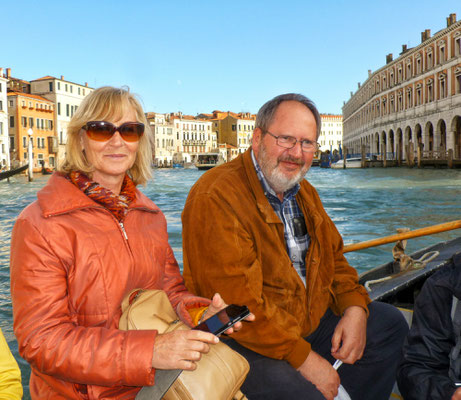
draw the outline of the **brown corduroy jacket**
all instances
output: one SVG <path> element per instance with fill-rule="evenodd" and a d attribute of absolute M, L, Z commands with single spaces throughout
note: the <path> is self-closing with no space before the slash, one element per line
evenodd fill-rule
<path fill-rule="evenodd" d="M 227 303 L 246 304 L 256 317 L 256 321 L 246 325 L 233 336 L 238 342 L 256 352 L 275 359 L 285 359 L 296 368 L 302 364 L 310 352 L 310 345 L 304 338 L 317 329 L 321 318 L 328 308 L 340 316 L 348 306 L 357 305 L 367 310 L 367 305 L 370 301 L 365 289 L 359 284 L 356 270 L 350 266 L 343 255 L 343 241 L 335 226 L 326 213 L 316 191 L 306 180 L 302 181 L 296 199 L 304 215 L 311 241 L 306 258 L 306 287 L 296 271 L 287 253 L 284 238 L 284 227 L 266 197 L 256 174 L 249 150 L 235 160 L 206 172 L 191 189 L 182 215 L 183 225 L 184 276 L 188 289 L 198 295 L 209 298 L 218 291 Z"/>

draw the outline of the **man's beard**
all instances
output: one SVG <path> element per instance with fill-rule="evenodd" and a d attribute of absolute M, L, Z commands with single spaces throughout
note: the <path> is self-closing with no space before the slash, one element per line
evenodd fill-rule
<path fill-rule="evenodd" d="M 258 162 L 260 166 L 265 178 L 273 190 L 278 194 L 284 193 L 285 192 L 293 187 L 303 179 L 309 168 L 309 165 L 304 163 L 303 159 L 290 156 L 289 155 L 281 156 L 275 161 L 271 160 L 267 154 L 265 145 L 261 142 Z M 279 161 L 290 161 L 303 166 L 296 175 L 291 178 L 287 178 L 279 168 Z"/>

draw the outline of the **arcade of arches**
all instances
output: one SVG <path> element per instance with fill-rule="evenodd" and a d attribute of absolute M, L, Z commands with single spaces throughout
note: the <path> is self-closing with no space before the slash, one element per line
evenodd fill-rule
<path fill-rule="evenodd" d="M 386 130 L 382 130 L 369 134 L 364 133 L 358 138 L 345 144 L 348 149 L 348 153 L 359 154 L 364 144 L 366 153 L 375 154 L 379 156 L 383 155 L 383 148 L 386 150 L 386 159 L 395 159 L 399 158 L 397 152 L 400 151 L 400 159 L 405 160 L 406 156 L 405 150 L 410 143 L 414 144 L 415 153 L 418 143 L 424 153 L 431 152 L 443 158 L 449 149 L 453 149 L 453 153 L 454 159 L 461 159 L 461 115 L 456 115 L 450 120 L 440 119 L 423 122 L 417 122 L 413 125 L 394 126 Z"/>

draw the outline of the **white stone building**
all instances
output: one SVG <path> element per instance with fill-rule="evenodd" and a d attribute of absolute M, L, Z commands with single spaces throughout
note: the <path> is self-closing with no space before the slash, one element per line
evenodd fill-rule
<path fill-rule="evenodd" d="M 173 162 L 173 156 L 176 151 L 178 141 L 174 123 L 166 119 L 168 115 L 150 112 L 146 114 L 148 120 L 154 137 L 154 165 L 160 167 L 171 167 Z"/>
<path fill-rule="evenodd" d="M 176 144 L 175 153 L 182 153 L 183 161 L 188 162 L 195 162 L 198 154 L 203 153 L 218 151 L 217 140 L 216 133 L 212 131 L 212 122 L 207 120 L 198 118 L 193 116 L 185 115 L 181 113 L 173 113 L 166 117 L 174 126 L 176 133 Z"/>
<path fill-rule="evenodd" d="M 9 156 L 9 140 L 8 117 L 7 92 L 7 79 L 4 75 L 3 68 L 0 68 L 0 169 L 6 168 L 8 169 L 10 165 Z"/>
<path fill-rule="evenodd" d="M 84 98 L 94 90 L 90 86 L 89 88 L 87 82 L 83 85 L 64 80 L 64 76 L 57 78 L 50 76 L 47 76 L 31 81 L 31 94 L 39 95 L 55 103 L 55 124 L 59 147 L 58 150 L 58 160 L 63 158 L 65 150 L 65 145 L 67 141 L 67 127 L 71 118 Z"/>
<path fill-rule="evenodd" d="M 343 134 L 343 130 L 342 115 L 325 114 L 321 114 L 321 132 L 318 140 L 321 152 L 328 150 L 332 152 L 335 150 L 339 151 L 340 145 L 342 145 Z"/>
<path fill-rule="evenodd" d="M 343 106 L 344 127 L 343 140 L 350 153 L 360 153 L 363 145 L 366 152 L 381 157 L 386 153 L 386 159 L 404 160 L 412 157 L 411 148 L 416 154 L 416 149 L 423 151 L 422 156 L 444 158 L 452 151 L 454 159 L 461 159 L 461 21 L 456 21 L 456 14 L 451 14 L 447 19 L 447 27 L 431 36 L 430 29 L 421 33 L 421 43 L 413 48 L 408 48 L 404 44 L 398 58 L 394 59 L 391 53 L 386 56 L 386 64 L 375 72 L 368 71 L 368 79 L 362 84 L 358 83 L 358 89 Z"/>

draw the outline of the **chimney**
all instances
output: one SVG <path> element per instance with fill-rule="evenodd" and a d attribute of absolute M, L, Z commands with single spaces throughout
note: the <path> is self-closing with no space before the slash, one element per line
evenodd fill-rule
<path fill-rule="evenodd" d="M 64 76 L 62 74 L 60 78 L 62 80 L 64 80 Z"/>
<path fill-rule="evenodd" d="M 359 83 L 358 81 L 358 89 L 360 89 L 361 85 L 360 81 Z"/>
<path fill-rule="evenodd" d="M 372 73 L 372 72 L 369 68 L 368 73 L 368 77 L 371 77 Z"/>
<path fill-rule="evenodd" d="M 402 45 L 402 50 L 401 54 L 405 54 L 403 53 L 407 52 L 407 45 L 405 44 Z"/>
<path fill-rule="evenodd" d="M 431 34 L 431 33 L 430 29 L 426 29 L 425 31 L 421 33 L 421 41 L 422 43 L 430 38 Z"/>
<path fill-rule="evenodd" d="M 85 87 L 88 87 L 88 83 L 86 81 L 85 83 Z"/>
<path fill-rule="evenodd" d="M 353 97 L 353 92 L 351 90 L 350 95 L 350 97 Z"/>
<path fill-rule="evenodd" d="M 386 64 L 388 64 L 393 61 L 393 55 L 392 53 L 388 53 L 390 54 L 386 55 Z"/>
<path fill-rule="evenodd" d="M 6 68 L 6 78 L 10 78 L 11 74 L 11 68 Z"/>
<path fill-rule="evenodd" d="M 451 13 L 447 19 L 447 27 L 449 27 L 453 24 L 456 23 L 456 15 L 455 13 Z"/>
<path fill-rule="evenodd" d="M 1 77 L 5 76 L 3 74 L 3 68 L 0 68 L 0 77 Z"/>

